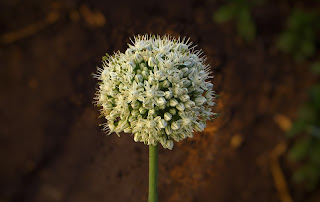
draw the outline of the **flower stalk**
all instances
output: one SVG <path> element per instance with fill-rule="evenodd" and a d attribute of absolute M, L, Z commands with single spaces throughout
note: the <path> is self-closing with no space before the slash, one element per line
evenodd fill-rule
<path fill-rule="evenodd" d="M 158 145 L 154 146 L 153 145 L 149 145 L 149 189 L 148 202 L 158 202 Z"/>

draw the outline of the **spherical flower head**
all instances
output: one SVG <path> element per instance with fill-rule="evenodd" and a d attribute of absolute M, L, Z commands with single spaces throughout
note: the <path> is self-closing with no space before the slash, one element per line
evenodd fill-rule
<path fill-rule="evenodd" d="M 208 79 L 212 78 L 209 66 L 205 64 L 205 57 L 200 55 L 203 53 L 194 49 L 191 42 L 188 40 L 166 36 L 162 37 L 150 35 L 136 36 L 132 43 L 124 53 L 118 52 L 111 56 L 103 57 L 103 68 L 98 68 L 98 72 L 95 76 L 100 82 L 95 99 L 96 104 L 101 107 L 101 115 L 105 117 L 107 121 L 104 128 L 109 135 L 113 132 L 119 134 L 121 132 L 132 133 L 136 142 L 143 142 L 149 145 L 155 145 L 159 143 L 165 148 L 172 149 L 175 141 L 179 141 L 188 137 L 193 137 L 193 131 L 202 132 L 206 126 L 206 121 L 217 114 L 211 111 L 211 107 L 215 105 L 215 93 L 212 89 L 213 86 Z"/>

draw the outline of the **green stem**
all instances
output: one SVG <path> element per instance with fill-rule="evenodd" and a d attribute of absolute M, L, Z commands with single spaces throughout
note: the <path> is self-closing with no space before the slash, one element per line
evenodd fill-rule
<path fill-rule="evenodd" d="M 158 202 L 158 147 L 157 145 L 155 146 L 150 145 L 149 148 L 149 191 L 148 202 Z"/>

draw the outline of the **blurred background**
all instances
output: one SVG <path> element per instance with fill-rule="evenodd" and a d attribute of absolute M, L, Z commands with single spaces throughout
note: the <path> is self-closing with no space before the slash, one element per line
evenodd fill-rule
<path fill-rule="evenodd" d="M 320 179 L 320 86 L 319 82 L 320 66 L 320 1 L 314 0 L 303 1 L 293 0 L 198 0 L 100 1 L 78 0 L 2 0 L 0 4 L 0 88 L 1 92 L 0 107 L 0 202 L 54 202 L 147 201 L 148 177 L 148 147 L 140 143 L 135 143 L 129 134 L 105 136 L 98 124 L 105 122 L 99 117 L 99 109 L 92 104 L 97 81 L 92 78 L 97 66 L 101 66 L 102 56 L 119 50 L 123 52 L 134 35 L 147 33 L 188 37 L 203 50 L 215 76 L 212 80 L 215 90 L 220 96 L 214 111 L 220 113 L 220 117 L 209 124 L 204 133 L 197 133 L 194 138 L 179 142 L 172 151 L 161 148 L 159 152 L 159 191 L 160 201 L 207 202 L 233 202 L 237 201 L 262 202 L 320 201 L 319 183 Z"/>

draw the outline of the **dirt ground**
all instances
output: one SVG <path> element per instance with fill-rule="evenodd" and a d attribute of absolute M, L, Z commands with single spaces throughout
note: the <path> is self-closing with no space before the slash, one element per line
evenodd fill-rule
<path fill-rule="evenodd" d="M 297 110 L 306 98 L 306 90 L 313 81 L 306 64 L 297 65 L 286 55 L 277 50 L 274 43 L 282 27 L 274 25 L 274 20 L 283 24 L 289 8 L 286 2 L 271 1 L 255 11 L 258 35 L 254 43 L 246 44 L 237 35 L 232 23 L 217 25 L 212 20 L 212 13 L 221 5 L 220 1 L 195 0 L 191 1 L 155 1 L 91 1 L 87 0 L 41 1 L 3 0 L 0 4 L 0 88 L 1 92 L 0 107 L 0 202 L 98 202 L 147 201 L 148 175 L 148 147 L 141 143 L 134 143 L 132 136 L 123 134 L 119 139 L 116 135 L 105 136 L 98 124 L 104 122 L 103 118 L 98 119 L 99 109 L 92 104 L 97 81 L 91 75 L 101 63 L 101 57 L 106 53 L 112 54 L 116 50 L 125 51 L 129 38 L 136 34 L 148 33 L 190 37 L 205 53 L 214 72 L 214 88 L 220 96 L 216 110 L 221 116 L 209 125 L 203 133 L 197 133 L 195 137 L 176 144 L 173 151 L 159 149 L 159 189 L 160 201 L 207 202 L 233 202 L 237 201 L 256 202 L 282 201 L 283 193 L 276 184 L 273 168 L 282 170 L 289 196 L 295 201 L 320 201 L 320 196 L 315 193 L 304 194 L 289 181 L 290 170 L 282 152 L 274 156 L 274 148 L 286 142 L 283 129 L 283 120 L 294 120 Z"/>

